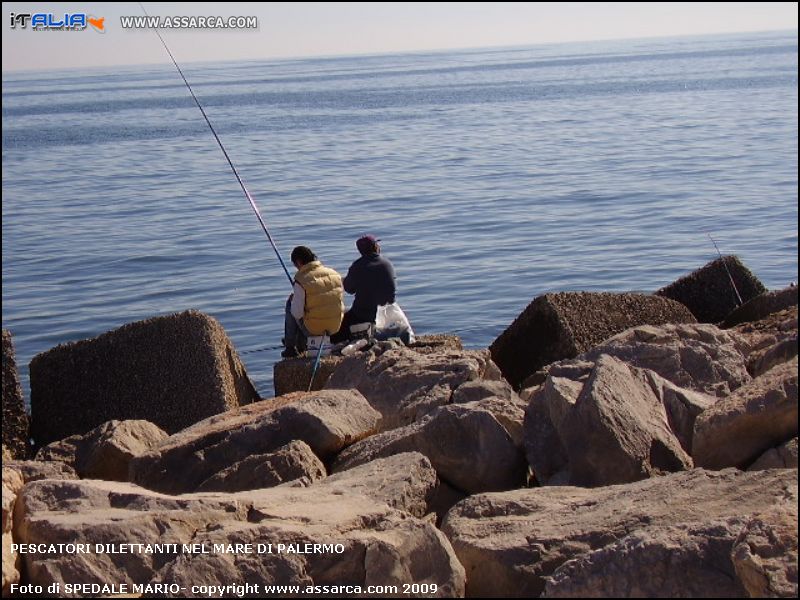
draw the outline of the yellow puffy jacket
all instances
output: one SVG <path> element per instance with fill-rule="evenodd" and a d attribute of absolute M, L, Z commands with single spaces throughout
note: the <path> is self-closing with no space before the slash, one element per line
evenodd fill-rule
<path fill-rule="evenodd" d="M 306 295 L 303 322 L 307 330 L 313 335 L 333 334 L 339 330 L 344 315 L 343 288 L 341 276 L 334 270 L 324 266 L 320 261 L 312 261 L 299 269 L 295 276 L 295 281 L 303 287 Z"/>

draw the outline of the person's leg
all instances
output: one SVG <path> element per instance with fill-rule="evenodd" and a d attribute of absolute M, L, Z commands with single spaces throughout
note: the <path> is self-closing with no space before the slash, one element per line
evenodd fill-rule
<path fill-rule="evenodd" d="M 285 311 L 284 336 L 283 343 L 287 350 L 294 349 L 299 352 L 304 352 L 307 345 L 307 337 L 308 333 L 303 325 L 296 320 L 291 313 L 291 300 L 287 300 Z"/>
<path fill-rule="evenodd" d="M 352 316 L 351 311 L 347 311 L 344 315 L 342 323 L 339 331 L 330 336 L 330 340 L 331 344 L 336 344 L 350 340 L 350 330 L 349 328 L 352 323 Z"/>

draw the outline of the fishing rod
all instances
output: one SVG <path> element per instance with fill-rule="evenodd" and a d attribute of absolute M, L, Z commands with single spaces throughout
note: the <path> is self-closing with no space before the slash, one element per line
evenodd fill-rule
<path fill-rule="evenodd" d="M 312 370 L 307 391 L 308 392 L 312 391 L 313 382 L 318 369 L 324 346 L 324 336 L 318 348 L 316 358 Z"/>
<path fill-rule="evenodd" d="M 291 285 L 293 285 L 294 281 L 288 270 L 284 261 L 269 231 L 257 205 L 242 179 L 221 140 L 180 67 L 163 38 L 156 27 L 152 27 L 184 82 L 211 131 L 236 178 L 240 186 L 249 202 L 279 261 Z M 149 20 L 150 17 L 142 3 L 138 2 L 140 7 Z"/>
<path fill-rule="evenodd" d="M 737 288 L 730 270 L 715 241 L 711 234 L 707 233 L 708 236 L 712 242 L 716 249 L 726 271 L 738 301 L 738 306 L 742 306 L 743 302 Z"/>

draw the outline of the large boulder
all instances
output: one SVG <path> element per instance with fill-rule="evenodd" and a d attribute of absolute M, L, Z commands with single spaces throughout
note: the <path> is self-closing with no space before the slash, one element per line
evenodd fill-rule
<path fill-rule="evenodd" d="M 763 374 L 778 364 L 788 361 L 798 356 L 798 306 L 793 307 L 773 313 L 758 321 L 742 323 L 728 330 L 731 335 L 736 341 L 740 351 L 746 359 L 747 369 L 751 376 L 756 377 Z"/>
<path fill-rule="evenodd" d="M 798 287 L 793 285 L 782 290 L 762 293 L 731 312 L 724 320 L 721 326 L 726 329 L 746 322 L 752 322 L 761 320 L 776 312 L 798 305 Z"/>
<path fill-rule="evenodd" d="M 24 485 L 24 481 L 20 473 L 12 468 L 3 466 L 2 471 L 2 597 L 10 597 L 10 586 L 20 582 L 20 573 L 19 554 L 12 552 L 13 534 L 13 517 L 16 498 Z"/>
<path fill-rule="evenodd" d="M 330 461 L 340 450 L 375 432 L 380 415 L 370 406 L 361 394 L 354 390 L 324 390 L 317 392 L 300 392 L 252 404 L 211 417 L 172 436 L 151 451 L 136 458 L 131 462 L 131 480 L 147 488 L 173 494 L 192 492 L 212 476 L 251 456 L 269 453 L 295 440 L 303 440 L 322 461 Z"/>
<path fill-rule="evenodd" d="M 274 392 L 276 397 L 299 391 L 309 391 L 309 387 L 316 360 L 315 356 L 284 359 L 274 364 L 273 371 Z M 314 378 L 313 384 L 310 391 L 317 391 L 323 389 L 328 380 L 339 364 L 344 360 L 342 356 L 329 355 L 321 357 Z"/>
<path fill-rule="evenodd" d="M 796 437 L 791 440 L 768 450 L 761 455 L 748 469 L 751 471 L 775 468 L 798 468 L 798 438 Z"/>
<path fill-rule="evenodd" d="M 732 558 L 737 575 L 750 597 L 771 597 L 798 598 L 798 514 L 797 503 L 772 508 L 755 515 L 748 521 L 735 542 L 732 552 Z"/>
<path fill-rule="evenodd" d="M 596 595 L 628 590 L 630 595 L 652 596 L 673 595 L 707 595 L 737 598 L 745 594 L 730 556 L 738 537 L 752 516 L 769 510 L 790 511 L 797 502 L 797 471 L 775 470 L 748 473 L 732 470 L 710 472 L 699 469 L 624 485 L 592 489 L 556 486 L 474 495 L 460 502 L 448 513 L 442 525 L 467 573 L 467 597 L 537 597 L 544 591 L 548 579 L 562 567 L 569 569 L 568 561 L 582 561 L 578 568 L 565 572 L 579 596 L 588 594 L 604 563 L 609 565 L 608 589 L 598 588 Z M 575 579 L 580 576 L 589 579 L 589 585 L 580 585 Z M 694 562 L 687 553 L 695 553 Z"/>
<path fill-rule="evenodd" d="M 656 292 L 657 295 L 673 299 L 688 307 L 699 323 L 720 323 L 741 303 L 745 303 L 766 292 L 766 288 L 750 270 L 735 256 L 729 255 L 714 260 Z"/>
<path fill-rule="evenodd" d="M 621 480 L 604 478 L 609 474 L 591 461 L 605 462 L 612 470 L 639 464 L 642 473 L 661 471 L 663 467 L 653 467 L 644 439 L 660 440 L 653 449 L 660 447 L 664 439 L 676 438 L 685 453 L 691 456 L 695 419 L 721 397 L 725 397 L 751 380 L 742 351 L 743 343 L 738 332 L 721 330 L 709 324 L 670 324 L 661 326 L 638 326 L 614 336 L 575 359 L 552 363 L 537 374 L 543 383 L 523 391 L 522 396 L 528 403 L 525 421 L 525 439 L 526 455 L 539 483 L 558 484 L 565 483 L 603 485 Z M 574 406 L 603 356 L 613 357 L 626 363 L 639 381 L 630 383 L 641 392 L 628 397 L 624 387 L 607 398 L 616 398 L 623 403 L 619 422 L 604 420 L 599 412 L 588 414 L 589 403 L 579 412 Z M 618 441 L 618 450 L 629 449 L 629 456 L 648 457 L 644 462 L 611 460 L 612 453 L 600 449 L 586 454 L 586 438 L 598 442 L 595 433 L 584 439 L 586 426 L 597 428 Z M 660 425 L 656 426 L 667 438 L 645 436 L 634 453 L 631 441 L 656 423 L 667 424 L 670 434 Z M 625 407 L 624 403 L 636 399 L 649 398 L 653 418 L 642 419 L 645 413 Z M 584 466 L 579 469 L 593 476 L 588 480 L 570 474 L 570 453 Z M 685 456 L 674 462 L 679 453 L 666 463 L 687 465 Z M 585 391 L 594 403 L 599 402 L 594 393 L 600 389 Z M 624 422 L 629 423 L 615 434 L 611 434 Z M 656 451 L 651 458 L 666 458 Z M 662 408 L 652 402 L 654 396 Z"/>
<path fill-rule="evenodd" d="M 701 598 L 715 597 L 734 598 L 746 597 L 739 581 L 731 575 L 730 549 L 742 521 L 734 517 L 718 521 L 651 528 L 631 533 L 615 542 L 564 563 L 549 577 L 542 598 L 583 598 L 594 597 L 617 598 Z"/>
<path fill-rule="evenodd" d="M 798 435 L 798 359 L 777 366 L 702 413 L 696 420 L 692 453 L 697 466 L 713 469 L 732 467 L 747 467 L 769 449 Z"/>
<path fill-rule="evenodd" d="M 559 430 L 562 444 L 568 456 L 572 484 L 587 486 L 608 485 L 635 481 L 657 474 L 692 468 L 692 462 L 672 430 L 665 406 L 654 392 L 646 372 L 629 366 L 613 357 L 601 355 L 576 401 L 564 417 Z"/>
<path fill-rule="evenodd" d="M 23 460 L 29 457 L 29 419 L 24 406 L 23 396 L 18 373 L 11 333 L 3 328 L 2 335 L 2 443 L 9 451 L 14 458 Z"/>
<path fill-rule="evenodd" d="M 3 461 L 3 467 L 11 468 L 18 472 L 22 477 L 25 483 L 46 479 L 63 480 L 70 480 L 79 479 L 73 467 L 61 461 L 42 461 L 34 460 L 20 461 Z"/>
<path fill-rule="evenodd" d="M 653 371 L 662 377 L 683 388 L 718 397 L 724 397 L 752 379 L 746 369 L 746 360 L 740 349 L 740 341 L 734 334 L 721 330 L 714 325 L 700 324 L 670 324 L 657 327 L 651 326 L 634 327 L 609 339 L 578 358 L 583 361 L 596 361 L 601 354 L 613 356 L 633 366 Z"/>
<path fill-rule="evenodd" d="M 505 380 L 478 380 L 469 382 L 459 387 L 452 396 L 452 403 L 488 410 L 506 430 L 516 445 L 522 449 L 524 441 L 524 418 L 527 402 L 523 401 Z"/>
<path fill-rule="evenodd" d="M 752 355 L 748 361 L 748 370 L 754 378 L 762 375 L 776 366 L 786 362 L 790 361 L 798 356 L 798 338 L 796 334 L 789 338 L 784 339 L 765 349 Z"/>
<path fill-rule="evenodd" d="M 433 476 L 431 468 L 421 484 L 395 461 L 392 467 L 375 471 L 372 485 L 363 470 L 351 487 L 346 480 L 323 480 L 309 487 L 282 486 L 268 489 L 226 494 L 207 493 L 170 497 L 126 483 L 98 481 L 55 482 L 43 481 L 28 485 L 18 498 L 16 535 L 19 543 L 90 544 L 90 552 L 59 552 L 22 555 L 29 582 L 36 585 L 72 582 L 125 585 L 161 584 L 178 586 L 169 596 L 201 596 L 191 586 L 200 584 L 220 589 L 237 582 L 250 584 L 250 596 L 270 595 L 265 585 L 301 586 L 294 592 L 287 590 L 283 595 L 313 595 L 308 586 L 328 586 L 328 594 L 352 595 L 339 586 L 399 586 L 394 595 L 400 595 L 404 583 L 435 584 L 435 597 L 458 597 L 464 594 L 464 572 L 446 538 L 427 520 L 422 520 L 383 502 L 388 488 L 403 497 L 423 493 Z M 426 467 L 416 457 L 406 457 L 404 464 L 416 472 Z M 118 552 L 121 544 L 151 544 L 151 548 L 126 547 L 128 552 L 109 553 L 111 543 Z M 403 491 L 404 487 L 419 487 L 419 492 Z"/>
<path fill-rule="evenodd" d="M 538 483 L 550 485 L 570 484 L 585 486 L 607 485 L 633 481 L 657 474 L 689 468 L 695 419 L 717 400 L 712 396 L 678 386 L 651 370 L 634 367 L 613 356 L 592 352 L 571 361 L 562 361 L 549 366 L 544 384 L 523 391 L 523 396 L 528 402 L 524 422 L 524 445 L 528 462 Z"/>
<path fill-rule="evenodd" d="M 135 322 L 91 339 L 60 345 L 35 357 L 30 363 L 32 434 L 37 447 L 77 434 L 81 434 L 109 420 L 147 419 L 171 434 L 210 416 L 257 400 L 258 396 L 230 340 L 217 320 L 196 310 L 190 310 L 182 313 Z"/>
<path fill-rule="evenodd" d="M 529 401 L 525 412 L 523 436 L 526 457 L 537 483 L 542 484 L 567 482 L 569 478 L 569 458 L 562 437 L 562 427 L 566 416 L 572 409 L 581 393 L 593 365 L 588 363 L 585 376 L 574 379 L 560 376 L 557 371 L 550 374 L 543 385 L 523 391 L 523 398 Z"/>
<path fill-rule="evenodd" d="M 82 435 L 78 434 L 47 445 L 38 451 L 36 457 L 40 461 L 61 461 L 72 467 L 81 478 L 127 481 L 130 461 L 135 457 L 150 450 L 164 441 L 169 435 L 151 422 L 143 420 L 131 420 L 123 421 L 111 420 Z"/>
<path fill-rule="evenodd" d="M 522 449 L 499 419 L 491 412 L 492 406 L 485 400 L 443 406 L 415 423 L 370 437 L 341 452 L 332 468 L 337 473 L 374 460 L 405 452 L 417 451 L 427 457 L 442 480 L 461 491 L 469 493 L 484 491 L 510 489 L 524 484 L 526 467 Z M 523 415 L 520 408 L 519 419 Z"/>
<path fill-rule="evenodd" d="M 326 470 L 324 465 L 304 441 L 295 440 L 270 453 L 249 456 L 231 466 L 216 473 L 197 487 L 198 492 L 224 491 L 232 492 L 272 487 L 292 480 L 301 480 L 304 486 L 326 477 Z"/>
<path fill-rule="evenodd" d="M 504 376 L 515 388 L 519 388 L 526 378 L 549 363 L 578 356 L 606 339 L 631 327 L 646 324 L 658 325 L 668 323 L 694 323 L 695 319 L 686 307 L 669 299 L 645 294 L 621 293 L 566 292 L 547 294 L 537 297 L 490 346 L 491 357 L 501 370 Z"/>
<path fill-rule="evenodd" d="M 429 460 L 422 454 L 415 452 L 408 452 L 374 460 L 367 463 L 330 476 L 324 481 L 325 489 L 345 495 L 356 493 L 365 495 L 385 503 L 390 506 L 421 518 L 431 512 L 432 505 L 435 501 L 440 487 L 436 474 Z"/>
<path fill-rule="evenodd" d="M 350 356 L 343 360 L 328 381 L 325 389 L 357 389 L 381 415 L 379 430 L 384 431 L 412 423 L 443 405 L 451 403 L 455 391 L 466 382 L 499 376 L 486 351 L 472 351 L 446 350 L 423 353 L 418 352 L 414 349 L 387 344 L 378 344 L 369 351 Z"/>
<path fill-rule="evenodd" d="M 298 391 L 308 391 L 316 357 L 313 352 L 304 357 L 287 359 L 277 362 L 274 366 L 274 388 L 276 397 Z M 463 349 L 460 338 L 454 335 L 432 334 L 417 337 L 415 342 L 407 347 L 422 355 L 444 351 L 459 351 Z M 313 382 L 312 391 L 323 389 L 331 376 L 345 358 L 335 354 L 321 357 Z M 391 343 L 386 345 L 393 347 L 399 345 Z"/>

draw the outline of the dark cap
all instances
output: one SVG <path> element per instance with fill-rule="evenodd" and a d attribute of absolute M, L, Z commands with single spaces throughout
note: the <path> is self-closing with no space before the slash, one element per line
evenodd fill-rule
<path fill-rule="evenodd" d="M 357 248 L 361 254 L 367 254 L 365 253 L 375 252 L 377 248 L 377 244 L 380 240 L 372 235 L 364 235 L 357 240 L 356 243 Z"/>

